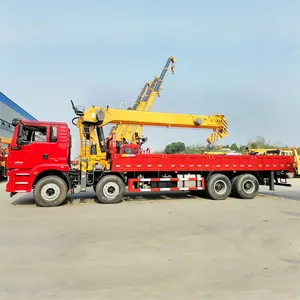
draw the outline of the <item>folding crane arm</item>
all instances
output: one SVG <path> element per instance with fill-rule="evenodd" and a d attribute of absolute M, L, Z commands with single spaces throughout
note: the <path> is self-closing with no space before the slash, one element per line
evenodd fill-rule
<path fill-rule="evenodd" d="M 163 82 L 165 76 L 170 66 L 170 68 L 173 75 L 175 71 L 175 66 L 176 60 L 173 56 L 169 56 L 164 66 L 159 77 L 155 76 L 151 82 L 145 84 L 144 88 L 143 88 L 141 93 L 132 107 L 132 110 L 144 111 L 148 111 L 151 109 L 156 98 L 160 94 L 161 90 L 161 86 Z M 140 133 L 141 135 L 142 125 L 127 124 L 125 125 L 123 124 L 116 127 L 116 136 L 117 140 L 123 140 L 137 144 L 137 139 L 141 140 Z"/>
<path fill-rule="evenodd" d="M 156 112 L 147 112 L 139 111 L 104 108 L 92 106 L 87 109 L 79 118 L 81 124 L 86 125 L 93 125 L 98 127 L 102 127 L 108 124 L 129 124 L 145 126 L 160 126 L 167 127 L 192 128 L 213 129 L 213 132 L 207 140 L 210 144 L 215 141 L 228 135 L 227 128 L 227 122 L 224 116 L 219 114 L 210 116 L 189 114 L 179 114 Z"/>

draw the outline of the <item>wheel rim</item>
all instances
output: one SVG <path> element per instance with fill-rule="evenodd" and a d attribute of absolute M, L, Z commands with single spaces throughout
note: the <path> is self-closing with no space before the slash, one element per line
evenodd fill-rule
<path fill-rule="evenodd" d="M 251 180 L 246 180 L 243 184 L 242 188 L 245 193 L 250 194 L 254 192 L 255 190 L 255 185 L 253 181 Z"/>
<path fill-rule="evenodd" d="M 225 181 L 223 180 L 217 180 L 214 185 L 214 190 L 217 194 L 222 195 L 226 193 L 227 189 L 227 185 Z"/>
<path fill-rule="evenodd" d="M 110 199 L 114 199 L 119 193 L 120 189 L 117 183 L 113 182 L 107 182 L 103 187 L 103 192 L 104 196 Z"/>
<path fill-rule="evenodd" d="M 44 186 L 43 187 L 41 190 L 41 194 L 44 200 L 49 201 L 53 201 L 57 199 L 59 197 L 60 193 L 60 189 L 58 185 L 53 183 L 49 183 Z"/>

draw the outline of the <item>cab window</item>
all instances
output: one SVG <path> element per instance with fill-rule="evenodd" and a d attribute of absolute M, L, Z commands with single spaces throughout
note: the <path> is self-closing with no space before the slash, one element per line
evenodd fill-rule
<path fill-rule="evenodd" d="M 24 126 L 22 134 L 22 140 L 27 144 L 35 142 L 46 142 L 47 140 L 47 127 L 43 126 Z"/>
<path fill-rule="evenodd" d="M 50 129 L 50 142 L 54 142 L 53 143 L 57 142 L 58 134 L 57 135 L 58 130 L 57 132 L 57 127 L 55 126 L 51 126 Z"/>
<path fill-rule="evenodd" d="M 127 147 L 123 148 L 124 152 L 124 154 L 132 154 L 132 149 L 130 148 L 125 148 Z"/>

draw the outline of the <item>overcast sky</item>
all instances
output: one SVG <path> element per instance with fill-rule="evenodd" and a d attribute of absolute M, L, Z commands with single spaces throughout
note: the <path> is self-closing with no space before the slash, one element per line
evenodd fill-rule
<path fill-rule="evenodd" d="M 221 142 L 244 144 L 252 137 L 263 136 L 272 141 L 279 141 L 292 145 L 300 145 L 299 125 L 300 89 L 300 29 L 300 1 L 259 0 L 245 1 L 216 0 L 208 1 L 195 0 L 177 1 L 89 0 L 84 1 L 68 0 L 34 1 L 0 0 L 0 90 L 30 113 L 40 120 L 67 121 L 73 128 L 73 133 L 77 138 L 76 129 L 71 123 L 73 112 L 70 105 L 70 98 L 78 104 L 119 107 L 121 102 L 133 103 L 145 81 L 159 74 L 169 55 L 177 57 L 176 73 L 166 75 L 161 96 L 154 104 L 152 111 L 206 114 L 225 113 L 229 124 L 229 136 Z M 203 143 L 210 132 L 206 130 L 187 130 L 152 128 L 144 128 L 144 135 L 149 137 L 147 144 L 152 150 L 162 148 L 168 143 L 181 140 L 187 144 Z"/>

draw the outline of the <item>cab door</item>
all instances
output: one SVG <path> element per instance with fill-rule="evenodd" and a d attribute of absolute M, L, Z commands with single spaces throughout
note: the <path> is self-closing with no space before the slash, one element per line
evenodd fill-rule
<path fill-rule="evenodd" d="M 68 127 L 66 126 L 59 125 L 55 124 L 53 124 L 49 126 L 49 146 L 47 154 L 48 154 L 48 163 L 52 165 L 54 164 L 63 165 L 61 164 L 66 165 L 68 164 L 69 154 L 71 144 L 69 138 L 70 140 L 70 131 Z"/>
<path fill-rule="evenodd" d="M 49 148 L 48 137 L 49 126 L 30 126 L 24 125 L 23 130 L 22 137 L 23 143 L 20 145 L 15 147 L 12 145 L 9 150 L 9 154 L 10 168 L 13 168 L 25 171 L 26 170 L 30 170 L 38 165 L 43 164 L 47 161 L 48 157 L 48 152 Z"/>

